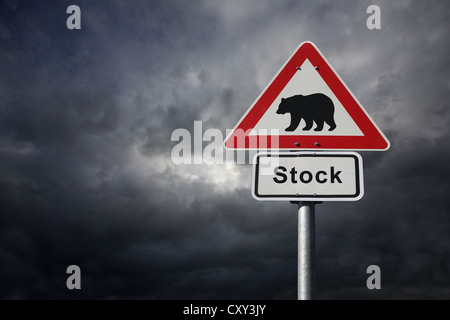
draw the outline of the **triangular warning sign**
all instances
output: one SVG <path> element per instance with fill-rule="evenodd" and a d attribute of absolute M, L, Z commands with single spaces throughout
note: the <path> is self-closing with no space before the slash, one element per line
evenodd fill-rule
<path fill-rule="evenodd" d="M 259 149 L 336 150 L 387 150 L 390 146 L 389 142 L 345 84 L 318 49 L 312 42 L 303 42 L 252 105 L 225 140 L 225 147 L 229 149 Z"/>

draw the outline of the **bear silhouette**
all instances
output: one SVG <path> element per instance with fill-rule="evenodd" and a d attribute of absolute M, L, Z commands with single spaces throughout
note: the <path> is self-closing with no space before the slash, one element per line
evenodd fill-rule
<path fill-rule="evenodd" d="M 292 131 L 296 130 L 300 123 L 301 119 L 304 119 L 306 126 L 302 129 L 306 131 L 311 130 L 314 121 L 318 126 L 313 131 L 322 131 L 325 121 L 329 126 L 329 131 L 333 131 L 336 127 L 336 124 L 334 120 L 334 105 L 331 99 L 326 95 L 319 93 L 308 95 L 297 95 L 287 98 L 283 98 L 276 112 L 278 114 L 283 114 L 290 113 L 291 117 L 291 121 L 289 126 L 284 131 Z"/>

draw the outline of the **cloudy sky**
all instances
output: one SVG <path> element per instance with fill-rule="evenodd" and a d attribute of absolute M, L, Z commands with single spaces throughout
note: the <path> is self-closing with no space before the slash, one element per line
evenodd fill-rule
<path fill-rule="evenodd" d="M 285 202 L 256 202 L 251 196 L 251 165 L 173 165 L 171 133 L 179 127 L 193 132 L 194 121 L 203 120 L 203 129 L 216 128 L 224 132 L 233 127 L 300 42 L 310 40 L 317 45 L 392 143 L 387 152 L 360 152 L 364 160 L 365 195 L 359 202 L 327 202 L 316 207 L 318 296 L 322 299 L 450 299 L 450 69 L 450 6 L 448 1 L 243 1 L 239 0 L 89 1 L 31 1 L 9 0 L 0 3 L 0 295 L 1 299 L 54 298 L 223 299 L 295 299 L 297 287 L 297 207 Z M 81 266 L 83 289 L 75 292 L 66 289 L 66 267 L 72 264 Z M 366 288 L 366 268 L 373 263 L 381 267 L 382 290 L 371 291 Z M 72 3 L 81 7 L 81 30 L 66 29 L 66 8 Z M 368 30 L 366 8 L 373 3 L 381 7 L 381 30 Z"/>

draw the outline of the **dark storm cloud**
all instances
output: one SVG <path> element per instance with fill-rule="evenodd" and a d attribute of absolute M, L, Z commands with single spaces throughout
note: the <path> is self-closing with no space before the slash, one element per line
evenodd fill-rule
<path fill-rule="evenodd" d="M 314 40 L 393 144 L 388 152 L 362 152 L 365 166 L 365 197 L 356 203 L 326 203 L 317 206 L 317 243 L 319 298 L 449 298 L 450 254 L 449 183 L 450 169 L 448 116 L 449 21 L 445 2 L 428 3 L 416 1 L 381 2 L 382 30 L 369 31 L 365 26 L 367 2 L 226 1 L 77 1 L 82 10 L 82 31 L 68 31 L 65 26 L 67 1 L 42 1 L 38 3 L 8 1 L 1 4 L 0 95 L 1 110 L 0 223 L 0 296 L 4 298 L 241 298 L 294 299 L 296 295 L 296 207 L 287 203 L 259 203 L 250 198 L 251 166 L 201 165 L 173 165 L 170 158 L 172 130 L 183 127 L 192 132 L 194 120 L 203 120 L 203 130 L 216 127 L 222 131 L 233 126 L 301 40 Z M 66 266 L 77 263 L 82 269 L 82 291 L 72 293 L 65 288 Z M 365 287 L 367 265 L 378 264 L 382 271 L 382 291 L 372 292 Z"/>

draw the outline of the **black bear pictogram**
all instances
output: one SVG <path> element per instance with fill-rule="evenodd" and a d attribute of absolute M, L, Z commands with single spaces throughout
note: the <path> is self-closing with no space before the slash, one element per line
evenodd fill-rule
<path fill-rule="evenodd" d="M 290 113 L 291 117 L 291 123 L 284 131 L 292 131 L 296 130 L 300 123 L 301 119 L 304 119 L 306 126 L 302 129 L 306 131 L 311 130 L 314 121 L 318 126 L 313 131 L 322 131 L 325 121 L 329 126 L 329 131 L 333 131 L 336 127 L 336 124 L 334 120 L 334 105 L 331 99 L 326 95 L 319 93 L 308 95 L 297 95 L 287 98 L 283 98 L 276 113 L 279 114 L 283 114 Z"/>

